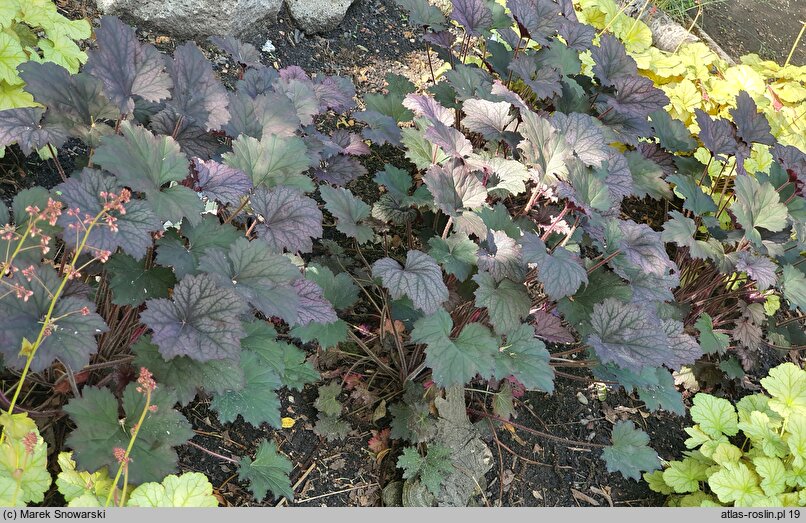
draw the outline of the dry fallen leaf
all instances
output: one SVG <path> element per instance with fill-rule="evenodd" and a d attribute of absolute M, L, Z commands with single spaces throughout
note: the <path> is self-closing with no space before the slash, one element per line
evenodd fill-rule
<path fill-rule="evenodd" d="M 589 504 L 593 506 L 600 506 L 599 502 L 593 498 L 571 487 L 571 492 L 573 496 L 576 500 L 584 502 Z"/>

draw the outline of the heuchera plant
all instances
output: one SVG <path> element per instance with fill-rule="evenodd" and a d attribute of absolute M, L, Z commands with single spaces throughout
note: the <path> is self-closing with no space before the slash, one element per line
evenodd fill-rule
<path fill-rule="evenodd" d="M 49 191 L 39 186 L 16 194 L 10 210 L 0 203 L 0 352 L 4 366 L 22 372 L 11 398 L 4 398 L 11 413 L 21 402 L 31 374 L 45 372 L 55 389 L 74 394 L 64 408 L 76 426 L 67 441 L 79 471 L 124 470 L 125 484 L 159 481 L 176 470 L 176 448 L 192 439 L 191 426 L 175 406 L 189 404 L 203 388 L 223 423 L 241 417 L 251 424 L 281 425 L 276 388 L 299 388 L 319 377 L 298 347 L 279 339 L 277 329 L 292 328 L 290 335 L 305 338 L 307 326 L 337 321 L 333 303 L 348 307 L 351 297 L 305 273 L 303 255 L 322 234 L 322 215 L 315 200 L 305 194 L 316 189 L 310 171 L 319 179 L 343 179 L 363 172 L 354 157 L 369 150 L 357 136 L 340 130 L 329 137 L 316 131 L 313 119 L 331 109 L 342 111 L 354 107 L 354 88 L 348 79 L 321 76 L 313 79 L 296 66 L 277 71 L 260 65 L 257 49 L 231 39 L 212 39 L 242 65 L 235 91 L 227 92 L 198 47 L 191 42 L 177 47 L 171 60 L 137 39 L 133 30 L 115 18 L 105 16 L 96 32 L 98 47 L 89 51 L 85 70 L 74 75 L 56 63 L 27 62 L 19 67 L 26 90 L 40 106 L 0 111 L 0 145 L 17 144 L 26 155 L 44 146 L 60 147 L 69 139 L 81 140 L 90 149 L 86 167 Z M 232 459 L 257 496 L 293 496 L 288 478 L 291 462 L 277 453 L 274 443 L 262 442 L 255 458 Z M 151 373 L 159 385 L 147 399 L 124 370 L 130 363 Z M 104 369 L 119 368 L 112 388 Z"/>
<path fill-rule="evenodd" d="M 733 405 L 727 400 L 700 393 L 695 396 L 691 414 L 695 425 L 685 429 L 689 436 L 685 443 L 688 450 L 683 459 L 670 462 L 661 470 L 643 476 L 653 490 L 670 496 L 667 503 L 672 506 L 803 506 L 806 465 L 804 430 L 806 426 L 806 372 L 792 363 L 785 363 L 771 370 L 761 383 L 767 393 L 746 396 Z M 743 443 L 739 447 L 730 442 L 734 441 Z"/>

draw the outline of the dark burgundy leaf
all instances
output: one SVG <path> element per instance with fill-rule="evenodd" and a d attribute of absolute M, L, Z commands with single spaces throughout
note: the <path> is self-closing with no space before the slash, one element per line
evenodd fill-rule
<path fill-rule="evenodd" d="M 0 147 L 6 146 L 17 143 L 26 156 L 50 143 L 55 148 L 59 148 L 67 139 L 67 130 L 59 124 L 48 124 L 40 122 L 45 111 L 40 108 L 19 108 L 0 111 Z"/>
<path fill-rule="evenodd" d="M 267 67 L 262 67 L 258 68 L 251 68 L 246 71 L 242 80 L 239 80 L 236 84 L 237 91 L 248 95 L 253 98 L 260 94 L 274 91 L 273 83 L 280 79 L 280 75 L 275 69 Z"/>
<path fill-rule="evenodd" d="M 314 82 L 314 90 L 320 102 L 320 111 L 324 112 L 325 110 L 330 109 L 337 112 L 344 112 L 354 109 L 356 105 L 354 98 L 356 95 L 355 87 L 351 79 L 345 77 L 333 76 L 328 76 L 321 79 L 317 78 Z"/>
<path fill-rule="evenodd" d="M 630 116 L 645 118 L 654 111 L 663 109 L 669 103 L 669 99 L 663 91 L 655 87 L 653 81 L 644 77 L 633 76 L 635 77 L 619 77 L 613 80 L 616 91 L 615 95 L 606 97 L 607 103 L 615 111 Z"/>
<path fill-rule="evenodd" d="M 746 91 L 741 91 L 737 96 L 736 101 L 737 107 L 729 110 L 734 122 L 737 127 L 739 136 L 746 144 L 756 143 L 760 143 L 771 146 L 776 142 L 771 133 L 770 125 L 765 116 L 759 112 L 755 102 Z"/>
<path fill-rule="evenodd" d="M 213 130 L 221 128 L 229 119 L 229 113 L 227 109 L 228 101 L 226 90 L 214 74 L 212 66 L 194 43 L 189 42 L 175 48 L 173 61 L 167 65 L 174 83 L 173 95 L 168 104 L 176 109 L 178 113 L 190 119 L 204 128 Z"/>
<path fill-rule="evenodd" d="M 738 150 L 738 145 L 736 139 L 736 131 L 730 121 L 723 119 L 714 119 L 707 113 L 698 108 L 694 110 L 697 123 L 700 128 L 699 137 L 705 147 L 711 151 L 715 156 L 729 155 L 735 155 Z"/>
<path fill-rule="evenodd" d="M 261 55 L 257 48 L 250 44 L 242 42 L 236 38 L 231 36 L 213 36 L 208 39 L 211 43 L 227 53 L 236 61 L 246 66 L 261 67 Z"/>
<path fill-rule="evenodd" d="M 423 40 L 424 40 L 432 45 L 446 49 L 450 49 L 455 42 L 456 38 L 454 34 L 446 30 L 436 32 L 429 32 L 422 36 Z"/>
<path fill-rule="evenodd" d="M 532 322 L 536 332 L 536 336 L 550 342 L 568 344 L 576 342 L 574 336 L 562 324 L 562 320 L 557 316 L 545 311 L 540 310 L 532 314 L 533 319 Z"/>
<path fill-rule="evenodd" d="M 592 48 L 592 42 L 596 34 L 596 30 L 593 26 L 570 20 L 566 18 L 562 18 L 559 25 L 559 33 L 566 42 L 566 45 L 570 48 L 581 52 Z"/>
<path fill-rule="evenodd" d="M 556 68 L 548 66 L 540 67 L 534 55 L 528 55 L 524 53 L 520 55 L 510 63 L 509 69 L 521 78 L 528 87 L 536 94 L 538 99 L 550 98 L 561 93 L 562 89 L 560 81 L 562 77 Z"/>
<path fill-rule="evenodd" d="M 634 59 L 627 55 L 624 45 L 615 37 L 609 34 L 605 34 L 600 37 L 599 46 L 591 49 L 594 61 L 593 72 L 600 81 L 602 85 L 608 86 L 612 86 L 617 79 L 635 77 L 637 74 L 637 65 Z"/>
<path fill-rule="evenodd" d="M 179 144 L 182 151 L 188 155 L 203 158 L 213 157 L 220 145 L 218 139 L 204 128 L 193 121 L 178 114 L 174 109 L 169 107 L 152 117 L 150 124 L 152 130 L 161 135 L 173 136 Z"/>
<path fill-rule="evenodd" d="M 492 13 L 490 9 L 483 0 L 452 0 L 453 9 L 451 14 L 451 18 L 461 25 L 470 36 L 479 36 L 491 27 L 493 22 Z"/>
<path fill-rule="evenodd" d="M 551 0 L 507 0 L 507 6 L 523 31 L 527 33 L 520 36 L 527 36 L 541 45 L 548 45 L 551 38 L 555 36 L 561 19 L 559 6 Z"/>
<path fill-rule="evenodd" d="M 286 249 L 291 252 L 310 252 L 313 246 L 312 239 L 321 237 L 323 231 L 322 226 L 322 214 L 314 200 L 305 196 L 299 191 L 293 188 L 284 186 L 278 186 L 268 190 L 261 187 L 257 189 L 251 200 L 254 211 L 260 215 L 259 222 L 256 228 L 259 237 L 266 241 L 273 250 L 279 253 Z"/>
<path fill-rule="evenodd" d="M 355 159 L 344 155 L 337 155 L 327 160 L 324 165 L 314 170 L 314 176 L 318 179 L 339 186 L 345 186 L 346 184 L 367 174 L 367 170 Z"/>

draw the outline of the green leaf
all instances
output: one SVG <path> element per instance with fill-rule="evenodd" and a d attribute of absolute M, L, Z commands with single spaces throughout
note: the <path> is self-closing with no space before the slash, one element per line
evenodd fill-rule
<path fill-rule="evenodd" d="M 683 208 L 693 212 L 696 216 L 702 216 L 706 213 L 715 212 L 718 210 L 714 200 L 702 190 L 693 177 L 679 173 L 667 176 L 667 182 L 675 184 L 675 192 L 682 196 L 683 200 Z"/>
<path fill-rule="evenodd" d="M 240 356 L 240 364 L 244 379 L 244 387 L 238 390 L 231 390 L 217 394 L 213 398 L 210 407 L 217 412 L 221 422 L 226 423 L 235 421 L 240 414 L 246 422 L 259 427 L 264 422 L 277 429 L 281 427 L 280 402 L 275 391 L 282 386 L 280 378 L 275 370 L 257 353 L 246 349 Z"/>
<path fill-rule="evenodd" d="M 731 208 L 737 220 L 745 232 L 745 237 L 757 246 L 761 246 L 761 236 L 757 228 L 763 228 L 772 232 L 778 232 L 783 230 L 787 223 L 788 208 L 780 200 L 780 196 L 769 182 L 760 183 L 753 177 L 746 175 L 740 175 L 735 178 L 736 201 Z"/>
<path fill-rule="evenodd" d="M 488 272 L 480 272 L 471 278 L 478 286 L 475 292 L 475 306 L 480 307 L 486 307 L 493 325 L 497 333 L 503 334 L 516 328 L 529 313 L 531 305 L 531 300 L 524 285 L 505 278 L 498 283 Z"/>
<path fill-rule="evenodd" d="M 347 340 L 349 326 L 342 320 L 338 320 L 327 324 L 313 322 L 303 325 L 298 325 L 292 328 L 289 334 L 294 337 L 305 343 L 315 342 L 324 349 L 335 348 L 338 344 Z"/>
<path fill-rule="evenodd" d="M 76 470 L 76 464 L 72 457 L 72 452 L 60 452 L 57 459 L 60 470 L 56 480 L 56 484 L 60 493 L 64 496 L 69 506 L 76 506 L 71 502 L 85 496 L 99 500 L 99 506 L 101 499 L 105 500 L 106 496 L 113 484 L 113 480 L 109 477 L 107 468 L 102 468 L 93 473 Z"/>
<path fill-rule="evenodd" d="M 769 408 L 786 419 L 794 414 L 806 414 L 806 372 L 791 362 L 787 362 L 770 370 L 769 375 L 761 380 L 761 384 L 771 397 L 768 403 Z"/>
<path fill-rule="evenodd" d="M 564 297 L 575 295 L 583 283 L 588 284 L 588 275 L 579 256 L 563 247 L 557 247 L 550 255 L 547 251 L 545 244 L 541 238 L 536 235 L 526 235 L 524 239 L 524 260 L 528 263 L 535 263 L 538 268 L 538 280 L 543 284 L 545 292 L 554 300 L 558 300 Z"/>
<path fill-rule="evenodd" d="M 292 471 L 292 464 L 288 459 L 278 453 L 275 442 L 264 440 L 259 447 L 254 460 L 247 457 L 242 458 L 239 465 L 239 481 L 249 481 L 251 491 L 257 500 L 262 501 L 270 490 L 275 498 L 285 497 L 293 500 L 293 492 L 288 474 Z"/>
<path fill-rule="evenodd" d="M 334 382 L 329 384 L 318 387 L 318 396 L 314 403 L 314 407 L 320 412 L 328 416 L 340 416 L 342 409 L 342 405 L 338 398 L 342 391 L 341 387 L 338 383 Z"/>
<path fill-rule="evenodd" d="M 169 186 L 163 190 L 163 186 L 172 182 L 180 182 L 189 176 L 188 158 L 181 152 L 179 145 L 169 136 L 156 136 L 143 127 L 132 125 L 125 121 L 121 125 L 121 135 L 104 137 L 93 157 L 93 161 L 117 176 L 120 183 L 138 192 L 144 192 L 158 217 L 163 220 L 178 223 L 185 217 L 192 223 L 196 224 L 201 221 L 202 202 L 194 192 L 186 187 L 179 185 Z"/>
<path fill-rule="evenodd" d="M 440 264 L 447 273 L 455 276 L 460 281 L 465 281 L 470 274 L 477 261 L 478 245 L 469 238 L 467 234 L 463 232 L 451 234 L 445 240 L 437 236 L 431 238 L 428 243 L 431 248 L 429 254 Z"/>
<path fill-rule="evenodd" d="M 161 267 L 146 268 L 145 259 L 138 261 L 124 253 L 117 253 L 110 258 L 106 265 L 110 277 L 109 284 L 113 296 L 112 303 L 119 305 L 140 306 L 148 299 L 157 298 L 166 298 L 170 290 L 176 282 L 173 271 L 169 268 Z"/>
<path fill-rule="evenodd" d="M 665 483 L 669 486 L 677 493 L 685 493 L 700 491 L 699 481 L 705 481 L 709 478 L 707 473 L 709 466 L 701 461 L 691 458 L 685 458 L 684 460 L 671 462 L 669 468 L 662 472 L 662 476 Z"/>
<path fill-rule="evenodd" d="M 197 224 L 183 224 L 181 230 L 182 235 L 188 240 L 186 241 L 174 231 L 169 230 L 164 237 L 157 241 L 157 253 L 156 260 L 158 264 L 172 267 L 178 279 L 182 279 L 185 275 L 196 273 L 199 260 L 204 253 L 212 247 L 227 248 L 242 235 L 231 224 L 221 224 L 216 217 L 207 215 Z"/>
<path fill-rule="evenodd" d="M 228 390 L 241 390 L 244 385 L 244 374 L 238 362 L 229 359 L 200 362 L 185 356 L 176 357 L 166 361 L 159 352 L 157 346 L 151 343 L 150 337 L 144 335 L 131 349 L 135 355 L 134 366 L 138 367 L 144 367 L 150 370 L 158 382 L 172 384 L 177 394 L 177 401 L 183 405 L 190 403 L 196 397 L 198 389 L 204 389 L 209 392 L 222 393 Z"/>
<path fill-rule="evenodd" d="M 640 470 L 651 471 L 659 468 L 660 462 L 656 452 L 648 446 L 649 436 L 641 430 L 636 428 L 632 421 L 618 421 L 614 427 L 612 433 L 612 445 L 604 448 L 602 455 L 605 460 L 608 472 L 620 472 L 625 478 L 640 479 Z"/>
<path fill-rule="evenodd" d="M 296 136 L 283 136 L 271 134 L 259 140 L 243 134 L 232 142 L 232 152 L 223 154 L 224 163 L 229 166 L 240 170 L 249 175 L 255 187 L 262 185 L 269 188 L 281 185 L 298 188 L 304 192 L 311 192 L 315 189 L 313 183 L 309 177 L 302 174 L 310 168 L 310 161 L 305 143 L 302 139 Z"/>
<path fill-rule="evenodd" d="M 785 442 L 777 431 L 781 424 L 781 420 L 772 421 L 766 412 L 753 411 L 742 417 L 738 427 L 750 441 L 751 440 L 755 448 L 760 449 L 766 456 L 773 457 L 784 457 L 788 455 L 789 451 Z"/>
<path fill-rule="evenodd" d="M 350 426 L 346 421 L 340 419 L 336 416 L 319 415 L 317 420 L 313 428 L 315 434 L 323 437 L 328 441 L 334 441 L 346 438 L 349 434 Z"/>
<path fill-rule="evenodd" d="M 640 198 L 648 196 L 654 199 L 660 199 L 670 197 L 671 193 L 668 183 L 664 181 L 663 171 L 661 167 L 653 161 L 646 158 L 638 151 L 629 151 L 625 153 L 632 176 L 634 187 L 634 194 Z"/>
<path fill-rule="evenodd" d="M 245 324 L 245 330 L 248 336 L 240 341 L 243 350 L 259 354 L 263 360 L 261 364 L 273 368 L 280 377 L 283 386 L 301 391 L 305 385 L 319 379 L 319 375 L 306 360 L 306 354 L 294 345 L 277 341 L 277 333 L 267 321 L 257 320 L 250 323 Z"/>
<path fill-rule="evenodd" d="M 693 152 L 697 147 L 697 141 L 692 137 L 691 133 L 686 127 L 684 123 L 676 119 L 672 119 L 668 113 L 664 110 L 659 110 L 654 112 L 650 115 L 652 126 L 655 131 L 655 136 L 658 140 L 663 148 L 672 152 Z"/>
<path fill-rule="evenodd" d="M 759 456 L 752 459 L 756 472 L 762 479 L 760 485 L 763 490 L 765 495 L 772 496 L 783 493 L 786 488 L 786 468 L 783 462 L 779 458 Z"/>
<path fill-rule="evenodd" d="M 674 489 L 667 485 L 663 476 L 664 471 L 656 470 L 656 471 L 644 473 L 642 477 L 652 491 L 668 496 L 674 492 Z"/>
<path fill-rule="evenodd" d="M 19 39 L 4 32 L 0 32 L 0 81 L 3 81 L 10 85 L 15 85 L 21 83 L 16 67 L 29 59 L 20 45 Z"/>
<path fill-rule="evenodd" d="M 218 507 L 218 500 L 213 494 L 213 488 L 206 476 L 197 472 L 187 472 L 180 476 L 172 475 L 167 476 L 161 483 L 146 483 L 137 487 L 130 495 L 127 506 L 144 507 Z"/>
<path fill-rule="evenodd" d="M 787 265 L 783 267 L 783 272 L 779 282 L 785 298 L 789 301 L 791 309 L 797 308 L 802 311 L 806 311 L 806 276 L 798 268 L 793 265 Z"/>
<path fill-rule="evenodd" d="M 700 332 L 699 342 L 705 354 L 723 354 L 728 348 L 730 343 L 730 339 L 728 335 L 723 333 L 714 331 L 712 318 L 707 313 L 703 312 L 697 320 L 694 326 Z"/>
<path fill-rule="evenodd" d="M 426 344 L 426 362 L 433 372 L 433 378 L 440 386 L 463 385 L 476 375 L 490 376 L 494 365 L 493 359 L 499 344 L 487 328 L 478 323 L 471 323 L 465 326 L 456 339 L 451 339 L 450 335 L 453 325 L 450 315 L 443 309 L 439 309 L 436 313 L 425 316 L 415 323 L 411 335 L 412 342 Z"/>
<path fill-rule="evenodd" d="M 792 464 L 793 468 L 798 469 L 806 468 L 806 417 L 802 413 L 798 413 L 788 418 L 786 428 L 789 435 L 786 441 L 792 456 Z"/>
<path fill-rule="evenodd" d="M 325 207 L 337 220 L 336 228 L 350 238 L 355 238 L 360 245 L 374 239 L 374 232 L 369 226 L 358 223 L 369 216 L 371 209 L 369 205 L 354 196 L 347 188 L 334 188 L 328 185 L 322 185 L 319 190 L 325 203 Z"/>
<path fill-rule="evenodd" d="M 7 507 L 24 506 L 30 503 L 41 503 L 44 499 L 44 495 L 51 485 L 51 477 L 47 468 L 47 446 L 34 423 L 24 414 L 10 415 L 4 412 L 0 417 L 0 430 L 4 430 L 4 440 L 0 446 L 0 506 Z M 28 446 L 23 442 L 30 438 L 32 444 Z"/>
<path fill-rule="evenodd" d="M 722 503 L 731 503 L 735 502 L 737 506 L 748 506 L 756 499 L 764 495 L 759 485 L 758 478 L 744 463 L 732 463 L 725 466 L 715 473 L 710 476 L 708 483 L 711 489 L 718 497 Z"/>
<path fill-rule="evenodd" d="M 352 306 L 357 302 L 359 290 L 348 273 L 343 272 L 336 275 L 328 268 L 319 264 L 311 263 L 305 269 L 305 278 L 316 283 L 322 289 L 325 299 L 331 303 L 336 310 L 343 310 Z"/>
<path fill-rule="evenodd" d="M 738 430 L 737 424 L 738 422 L 736 412 L 732 404 L 727 400 L 703 393 L 698 393 L 694 398 L 694 404 L 691 408 L 690 413 L 694 422 L 698 424 L 701 430 L 705 433 L 714 438 L 718 438 L 722 435 L 733 436 L 737 434 Z"/>
<path fill-rule="evenodd" d="M 494 375 L 500 380 L 512 375 L 528 389 L 536 389 L 551 393 L 554 389 L 554 370 L 549 364 L 550 355 L 543 342 L 535 337 L 535 331 L 533 327 L 525 324 L 521 324 L 507 333 L 507 339 L 505 345 L 494 355 L 495 365 Z"/>
<path fill-rule="evenodd" d="M 439 445 L 430 445 L 425 457 L 422 457 L 414 447 L 405 448 L 397 463 L 398 468 L 403 469 L 403 479 L 409 479 L 419 477 L 422 482 L 435 496 L 439 494 L 440 487 L 446 475 L 453 471 L 450 449 Z"/>
<path fill-rule="evenodd" d="M 512 416 L 516 413 L 514 403 L 512 387 L 508 379 L 501 382 L 498 392 L 493 395 L 492 404 L 493 414 L 505 420 L 510 420 Z"/>
<path fill-rule="evenodd" d="M 119 407 L 118 402 L 109 390 L 85 386 L 82 398 L 73 398 L 64 408 L 76 425 L 76 429 L 67 437 L 66 445 L 73 449 L 79 468 L 93 472 L 105 466 L 109 470 L 117 470 L 118 463 L 112 451 L 115 447 L 127 448 L 130 440 L 132 428 L 139 418 L 145 406 L 145 395 L 136 391 L 138 384 L 132 383 L 126 387 L 123 397 L 123 421 L 118 416 Z M 133 483 L 157 481 L 176 471 L 177 457 L 173 447 L 185 444 L 193 435 L 190 425 L 180 413 L 173 409 L 176 399 L 175 393 L 170 389 L 160 387 L 152 393 L 151 405 L 156 405 L 156 411 L 147 413 L 131 452 L 132 461 L 129 465 L 129 480 Z"/>

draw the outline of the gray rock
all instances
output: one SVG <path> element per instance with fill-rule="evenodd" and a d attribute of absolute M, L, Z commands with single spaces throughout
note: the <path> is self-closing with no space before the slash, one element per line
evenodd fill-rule
<path fill-rule="evenodd" d="M 301 29 L 307 34 L 322 33 L 335 29 L 342 21 L 348 9 L 356 0 L 287 0 L 287 4 L 292 18 L 296 24 Z"/>
<path fill-rule="evenodd" d="M 103 13 L 121 16 L 125 18 L 133 19 L 147 27 L 179 37 L 192 38 L 215 35 L 228 35 L 241 37 L 257 31 L 268 22 L 274 22 L 284 0 L 97 0 L 98 7 Z"/>

